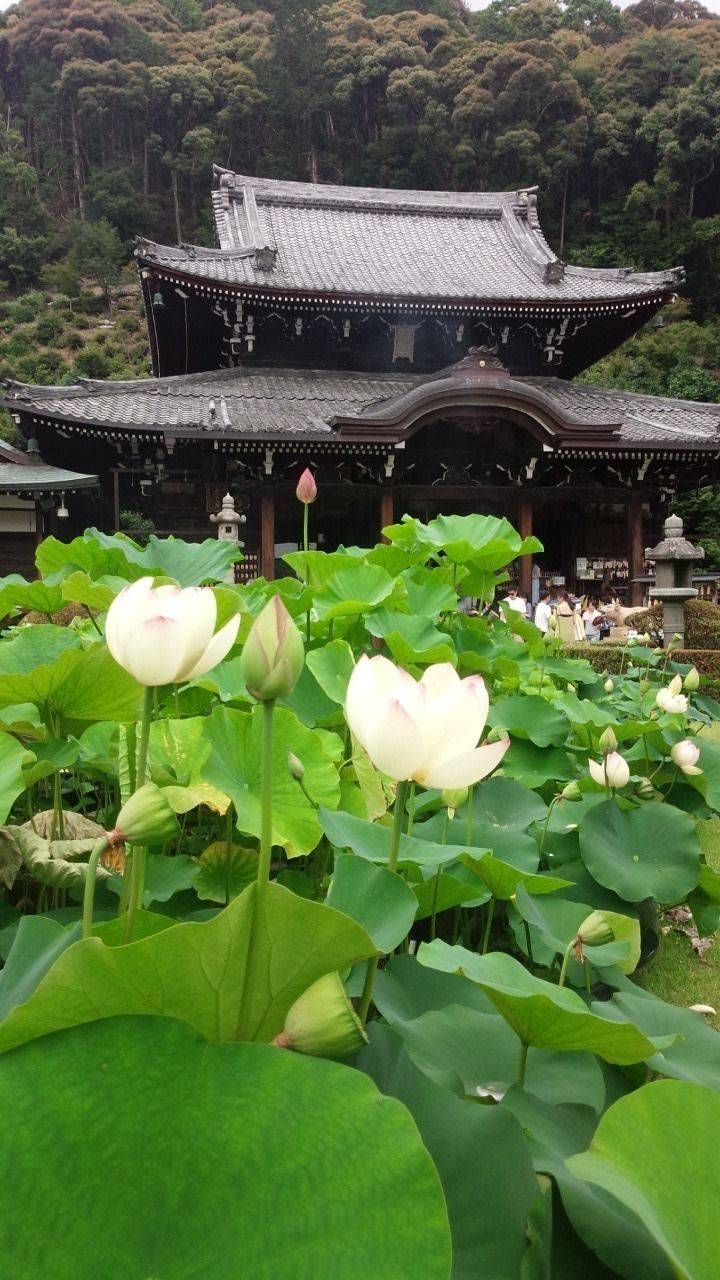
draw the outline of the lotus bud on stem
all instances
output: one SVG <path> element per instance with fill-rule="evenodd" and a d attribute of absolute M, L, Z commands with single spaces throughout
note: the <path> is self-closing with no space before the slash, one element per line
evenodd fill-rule
<path fill-rule="evenodd" d="M 605 755 L 609 755 L 617 750 L 617 739 L 612 729 L 609 725 L 602 733 L 599 740 L 599 749 Z"/>

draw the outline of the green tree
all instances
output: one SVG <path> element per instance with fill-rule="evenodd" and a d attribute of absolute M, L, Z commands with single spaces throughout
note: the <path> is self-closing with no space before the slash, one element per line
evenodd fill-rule
<path fill-rule="evenodd" d="M 101 219 L 96 222 L 87 222 L 76 225 L 72 255 L 75 268 L 81 277 L 90 279 L 99 288 L 109 311 L 111 304 L 112 288 L 117 284 L 124 255 L 123 247 L 116 229 L 105 219 Z"/>

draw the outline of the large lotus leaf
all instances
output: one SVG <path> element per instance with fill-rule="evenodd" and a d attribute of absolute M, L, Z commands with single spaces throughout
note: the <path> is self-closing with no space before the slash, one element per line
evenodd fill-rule
<path fill-rule="evenodd" d="M 423 566 L 428 557 L 426 549 L 418 544 L 413 550 L 398 546 L 391 545 L 385 541 L 377 544 L 363 556 L 368 563 L 378 565 L 386 570 L 391 576 L 396 577 L 414 566 Z"/>
<path fill-rule="evenodd" d="M 324 973 L 343 969 L 376 953 L 371 939 L 355 921 L 324 905 L 300 898 L 273 882 L 268 887 L 263 917 L 254 924 L 261 938 L 253 990 L 245 992 L 246 963 L 256 888 L 252 885 L 210 921 L 183 923 L 123 947 L 106 947 L 97 937 L 79 941 L 62 955 L 25 1004 L 15 1009 L 0 1027 L 0 1051 L 58 1029 L 118 1014 L 160 1014 L 186 1021 L 209 1040 L 224 1042 L 239 1039 L 270 1041 L 282 1028 L 286 1014 L 296 998 Z"/>
<path fill-rule="evenodd" d="M 663 904 L 682 900 L 698 883 L 700 872 L 700 850 L 694 822 L 689 815 L 669 804 L 651 801 L 634 810 L 623 810 L 612 800 L 606 800 L 588 811 L 583 817 L 580 827 L 580 850 L 583 861 L 596 881 L 633 903 L 651 896 Z"/>
<path fill-rule="evenodd" d="M 427 664 L 455 662 L 455 651 L 449 636 L 438 629 L 428 617 L 411 615 L 383 609 L 365 619 L 366 629 L 374 636 L 383 638 L 393 657 L 398 663 L 406 665 L 417 663 Z"/>
<path fill-rule="evenodd" d="M 305 727 L 289 709 L 277 707 L 274 714 L 273 743 L 273 764 L 272 833 L 273 843 L 283 845 L 290 857 L 309 852 L 319 843 L 322 832 L 314 803 L 333 808 L 339 801 L 340 788 L 337 768 L 324 748 L 318 734 Z M 211 752 L 203 768 L 203 776 L 232 798 L 236 808 L 238 829 L 259 838 L 261 801 L 260 770 L 263 709 L 257 704 L 249 714 L 218 706 L 207 720 L 206 732 Z M 288 770 L 288 755 L 291 751 L 300 759 L 305 769 L 302 788 Z"/>
<path fill-rule="evenodd" d="M 438 568 L 428 569 L 421 566 L 416 566 L 401 573 L 407 592 L 407 603 L 409 611 L 413 615 L 434 619 L 443 613 L 455 611 L 457 604 L 457 593 L 451 570 Z"/>
<path fill-rule="evenodd" d="M 355 1063 L 370 1075 L 384 1094 L 399 1099 L 411 1112 L 440 1175 L 447 1204 L 453 1247 L 452 1280 L 517 1280 L 525 1242 L 526 1217 L 537 1189 L 531 1161 L 517 1122 L 505 1112 L 461 1099 L 434 1084 L 410 1060 L 399 1037 L 388 1027 L 374 1022 L 369 1028 L 370 1043 L 359 1054 Z M 373 1272 L 360 1267 L 354 1280 L 400 1280 L 406 1273 Z M 415 1274 L 415 1280 L 425 1280 L 427 1271 L 422 1262 Z"/>
<path fill-rule="evenodd" d="M 214 538 L 205 539 L 202 543 L 192 543 L 172 537 L 160 539 L 153 534 L 149 539 L 141 558 L 136 556 L 137 563 L 142 563 L 146 572 L 156 576 L 160 573 L 175 579 L 181 587 L 197 586 L 206 583 L 222 583 L 234 563 L 242 558 L 242 552 L 236 544 Z"/>
<path fill-rule="evenodd" d="M 717 1155 L 720 1144 L 720 1096 L 715 1091 L 691 1083 L 667 1080 L 656 1082 L 618 1100 L 603 1116 L 588 1151 L 571 1157 L 566 1163 L 574 1176 L 600 1186 L 637 1214 L 671 1263 L 679 1280 L 716 1280 L 720 1253 L 720 1221 L 716 1212 L 720 1191 L 720 1164 Z"/>
<path fill-rule="evenodd" d="M 336 848 L 348 849 L 372 862 L 384 863 L 388 861 L 391 833 L 388 827 L 365 820 L 348 813 L 331 811 L 320 807 L 318 816 L 327 837 Z M 415 865 L 433 870 L 456 861 L 467 851 L 468 845 L 447 845 L 402 834 L 399 847 L 399 866 Z"/>
<path fill-rule="evenodd" d="M 585 698 L 581 699 L 578 695 L 570 692 L 565 692 L 554 697 L 553 702 L 555 708 L 565 714 L 571 723 L 586 726 L 590 725 L 600 731 L 610 724 L 617 730 L 617 713 L 614 707 L 607 704 L 601 705 Z M 566 679 L 573 679 L 569 674 Z"/>
<path fill-rule="evenodd" d="M 68 722 L 81 723 L 113 719 L 123 722 L 139 719 L 141 695 L 140 686 L 114 660 L 105 646 L 98 643 L 87 649 L 67 648 L 49 663 L 38 665 L 24 674 L 4 674 L 0 684 L 0 704 L 5 705 L 27 702 L 45 706 Z"/>
<path fill-rule="evenodd" d="M 91 610 L 106 611 L 117 594 L 128 584 L 124 578 L 107 576 L 95 581 L 85 572 L 78 570 L 62 580 L 59 587 L 64 601 L 78 602 Z"/>
<path fill-rule="evenodd" d="M 257 851 L 224 841 L 217 841 L 207 847 L 199 858 L 197 872 L 194 883 L 195 892 L 200 899 L 227 904 L 235 898 L 257 878 L 259 855 Z"/>
<path fill-rule="evenodd" d="M 146 861 L 145 877 L 142 904 L 146 909 L 154 902 L 167 902 L 176 894 L 194 886 L 198 871 L 198 865 L 194 859 L 184 854 L 169 856 L 158 854 L 151 854 Z M 121 896 L 123 887 L 123 879 L 119 876 L 112 876 L 107 888 Z"/>
<path fill-rule="evenodd" d="M 39 667 L 51 667 L 65 650 L 81 648 L 81 639 L 78 633 L 68 628 L 51 624 L 39 624 L 37 625 L 23 625 L 14 629 L 10 638 L 0 641 L 0 675 L 4 677 L 12 675 L 30 675 Z M 7 706 L 7 701 L 3 697 L 3 703 Z"/>
<path fill-rule="evenodd" d="M 649 1059 L 649 1067 L 662 1075 L 711 1087 L 720 1092 L 720 1037 L 697 1012 L 667 1003 L 636 987 L 630 990 L 615 993 L 612 1000 L 602 1005 L 605 1016 L 631 1020 L 648 1036 L 675 1036 L 673 1043 Z"/>
<path fill-rule="evenodd" d="M 118 741 L 120 729 L 116 721 L 105 721 L 92 724 L 81 733 L 78 739 L 80 754 L 79 758 L 84 766 L 105 773 L 116 774 L 118 769 Z"/>
<path fill-rule="evenodd" d="M 590 1012 L 580 997 L 574 991 L 558 987 L 531 974 L 514 958 L 504 953 L 478 955 L 436 939 L 431 943 L 421 945 L 418 954 L 419 962 L 451 972 L 461 973 L 480 985 L 495 1006 L 523 1042 L 536 1047 L 559 1051 L 590 1051 L 609 1062 L 624 1065 L 645 1060 L 670 1042 L 666 1038 L 660 1041 L 650 1039 L 631 1023 L 617 1023 Z"/>
<path fill-rule="evenodd" d="M 420 921 L 431 916 L 461 905 L 475 905 L 490 897 L 489 893 L 479 892 L 477 882 L 470 883 L 462 877 L 467 868 L 463 867 L 454 867 L 451 873 L 440 871 L 438 880 L 436 874 L 421 882 L 411 881 L 411 887 L 417 899 L 416 921 Z"/>
<path fill-rule="evenodd" d="M 5 822 L 17 798 L 24 791 L 26 783 L 22 768 L 32 763 L 33 755 L 15 738 L 9 734 L 0 731 L 0 824 Z"/>
<path fill-rule="evenodd" d="M 461 1005 L 449 1005 L 442 1009 L 430 1010 L 414 1020 L 398 1023 L 397 1029 L 413 1062 L 440 1086 L 458 1079 L 465 1095 L 471 1097 L 501 1097 L 517 1078 L 518 1051 L 517 1038 L 503 1018 L 494 1012 L 488 1014 Z M 605 1086 L 602 1071 L 595 1057 L 589 1053 L 553 1053 L 543 1049 L 531 1049 L 528 1054 L 524 1087 L 553 1105 L 568 1103 L 590 1105 L 597 1113 L 602 1110 L 605 1100 Z"/>
<path fill-rule="evenodd" d="M 160 719 L 151 724 L 148 757 L 153 780 L 160 786 L 178 784 L 185 786 L 200 775 L 210 751 L 210 746 L 204 733 L 206 722 L 204 717 L 197 716 L 180 719 Z"/>
<path fill-rule="evenodd" d="M 5 964 L 0 975 L 0 1021 L 4 1020 L 12 1008 L 26 1001 L 61 953 L 76 941 L 80 933 L 80 925 L 68 929 L 55 920 L 43 915 L 20 916 L 14 939 Z"/>
<path fill-rule="evenodd" d="M 35 611 L 48 615 L 55 613 L 64 607 L 65 601 L 59 587 L 49 585 L 41 581 L 28 582 L 11 574 L 11 577 L 0 580 L 0 617 L 4 617 L 15 609 L 20 609 L 23 613 Z"/>
<path fill-rule="evenodd" d="M 513 738 L 528 739 L 539 747 L 563 746 L 568 736 L 568 722 L 564 714 L 550 705 L 545 699 L 535 694 L 529 695 L 514 695 L 501 698 L 491 706 L 488 720 L 491 725 L 505 729 Z"/>
<path fill-rule="evenodd" d="M 472 841 L 465 844 L 466 849 L 491 850 L 497 857 L 522 870 L 531 873 L 536 871 L 539 859 L 537 843 L 526 831 L 533 821 L 545 818 L 546 806 L 539 796 L 512 778 L 494 777 L 475 787 L 473 793 Z M 457 846 L 467 840 L 467 813 L 464 805 L 448 825 L 447 839 Z M 439 814 L 417 828 L 417 834 L 429 839 L 440 839 L 445 815 Z"/>
<path fill-rule="evenodd" d="M 353 562 L 346 551 L 337 551 L 330 553 L 309 550 L 311 551 L 299 551 L 286 554 L 283 559 L 295 572 L 300 580 L 315 589 L 322 588 L 334 574 L 351 566 Z"/>
<path fill-rule="evenodd" d="M 348 684 L 355 665 L 352 649 L 345 640 L 334 640 L 307 653 L 306 663 L 323 692 L 334 702 L 340 704 L 344 703 Z"/>
<path fill-rule="evenodd" d="M 377 565 L 351 564 L 334 573 L 315 594 L 314 602 L 318 617 L 322 620 L 354 616 L 378 607 L 392 595 L 398 597 L 397 581 Z"/>
<path fill-rule="evenodd" d="M 419 963 L 416 957 L 402 952 L 388 958 L 383 968 L 378 970 L 373 991 L 373 1000 L 382 1017 L 391 1024 L 413 1021 L 430 1010 L 441 1010 L 450 1005 L 460 1005 L 488 1014 L 495 1014 L 494 1007 L 481 989 L 461 976 L 427 968 Z"/>
<path fill-rule="evenodd" d="M 696 744 L 700 749 L 700 757 L 698 763 L 703 772 L 690 780 L 701 794 L 710 808 L 720 813 L 720 746 L 704 737 L 696 738 Z"/>
<path fill-rule="evenodd" d="M 130 539 L 122 535 L 99 535 L 97 530 L 87 529 L 83 535 L 65 543 L 53 537 L 46 538 L 37 548 L 35 559 L 38 570 L 44 578 L 56 584 L 78 570 L 85 571 L 92 580 L 107 575 L 113 575 L 130 582 L 148 573 L 142 562 L 142 549 Z M 134 561 L 139 556 L 139 562 Z"/>
<path fill-rule="evenodd" d="M 503 759 L 503 773 L 530 788 L 540 787 L 549 781 L 568 781 L 573 775 L 573 767 L 567 753 L 560 748 L 538 747 L 532 742 L 515 738 Z"/>
<path fill-rule="evenodd" d="M 396 1100 L 384 1098 L 364 1075 L 344 1066 L 261 1045 L 209 1045 L 187 1027 L 167 1020 L 121 1018 L 64 1032 L 7 1056 L 0 1067 L 0 1103 L 14 1119 L 5 1155 L 12 1168 L 12 1209 L 1 1216 L 0 1245 L 13 1276 L 52 1276 L 55 1280 L 206 1275 L 214 1280 L 297 1280 L 332 1273 L 333 1280 L 416 1280 L 447 1280 L 450 1273 L 449 1227 L 438 1175 L 407 1111 Z M 82 1212 L 67 1214 L 58 1201 L 58 1186 L 71 1186 Z M 37 1203 L 47 1205 L 47 1230 L 37 1232 Z M 308 1193 L 312 1190 L 320 1213 L 308 1215 Z M 208 1117 L 222 1119 L 209 1139 Z"/>
<path fill-rule="evenodd" d="M 602 968 L 617 965 L 624 973 L 632 973 L 639 963 L 641 951 L 640 922 L 635 918 L 604 909 L 594 909 L 586 904 L 564 899 L 538 901 L 522 886 L 518 889 L 515 905 L 524 920 L 538 930 L 543 941 L 555 952 L 563 953 L 575 939 L 590 916 L 594 925 L 604 925 L 612 936 L 605 942 L 593 945 L 584 944 L 582 951 L 592 965 Z"/>
<path fill-rule="evenodd" d="M 530 895 L 545 895 L 567 887 L 570 882 L 555 877 L 524 872 L 490 854 L 486 854 L 482 858 L 467 860 L 473 871 L 482 881 L 493 897 L 503 900 L 509 900 L 515 897 L 520 886 Z"/>
<path fill-rule="evenodd" d="M 80 745 L 75 737 L 65 738 L 47 738 L 33 743 L 33 755 L 28 758 L 23 766 L 23 776 L 26 788 L 31 788 L 37 781 L 49 776 L 58 770 L 69 769 L 75 764 L 80 754 Z"/>
<path fill-rule="evenodd" d="M 19 850 L 23 861 L 31 875 L 41 883 L 58 888 L 66 888 L 84 885 L 87 873 L 87 862 L 98 836 L 49 840 L 36 833 L 28 823 L 21 826 L 8 826 L 3 829 L 3 837 Z M 97 868 L 97 880 L 107 879 L 110 874 L 100 863 Z"/>
<path fill-rule="evenodd" d="M 505 1097 L 499 1109 L 510 1111 L 521 1125 L 537 1173 L 552 1176 L 558 1186 L 564 1207 L 578 1235 L 616 1274 L 628 1280 L 671 1280 L 672 1272 L 662 1253 L 635 1214 L 597 1186 L 581 1181 L 570 1173 L 566 1159 L 589 1146 L 598 1118 L 588 1106 L 551 1106 L 529 1092 L 514 1086 Z M 569 1276 L 566 1280 L 586 1279 L 583 1271 Z"/>
<path fill-rule="evenodd" d="M 419 521 L 415 521 L 414 535 L 419 540 L 435 550 L 444 553 L 453 562 L 463 564 L 471 562 L 479 568 L 489 572 L 503 568 L 525 551 L 538 551 L 543 549 L 536 539 L 526 540 L 527 546 L 512 525 L 504 518 L 487 515 L 472 514 L 464 516 L 460 515 L 439 516 L 426 525 Z M 392 541 L 397 541 L 393 535 L 397 525 L 388 531 Z"/>
<path fill-rule="evenodd" d="M 279 701 L 279 705 L 288 706 L 304 724 L 311 728 L 321 724 L 326 724 L 340 721 L 340 715 L 337 703 L 326 694 L 307 663 L 303 668 L 296 684 L 291 693 Z"/>
<path fill-rule="evenodd" d="M 364 858 L 348 853 L 338 853 L 335 857 L 333 875 L 327 898 L 327 904 L 355 919 L 365 928 L 379 952 L 389 953 L 406 938 L 415 918 L 417 907 L 417 900 L 412 890 L 402 878 L 382 866 L 375 866 Z"/>

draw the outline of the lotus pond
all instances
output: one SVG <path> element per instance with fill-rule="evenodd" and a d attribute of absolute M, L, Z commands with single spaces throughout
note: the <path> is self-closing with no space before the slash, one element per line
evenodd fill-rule
<path fill-rule="evenodd" d="M 627 646 L 619 675 L 599 674 L 520 617 L 467 616 L 457 610 L 459 595 L 492 602 L 518 555 L 536 549 L 501 518 L 451 515 L 424 523 L 405 516 L 376 547 L 289 553 L 287 578 L 230 585 L 233 544 L 150 539 L 147 546 L 91 529 L 67 545 L 50 537 L 37 548 L 38 580 L 0 579 L 0 766 L 0 1100 L 5 1118 L 0 1255 L 12 1280 L 567 1280 L 717 1280 L 720 1251 L 720 1039 L 700 1012 L 661 1001 L 637 981 L 659 941 L 662 911 L 685 904 L 701 937 L 720 926 L 720 877 L 702 854 L 703 825 L 720 813 L 719 704 L 702 692 L 696 671 L 644 643 Z"/>

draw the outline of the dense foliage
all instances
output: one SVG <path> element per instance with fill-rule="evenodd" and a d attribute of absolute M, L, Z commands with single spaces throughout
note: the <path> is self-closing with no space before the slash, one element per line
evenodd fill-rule
<path fill-rule="evenodd" d="M 378 547 L 288 554 L 295 577 L 234 587 L 223 582 L 235 548 L 148 538 L 146 545 L 91 530 L 67 545 L 50 537 L 37 550 L 38 582 L 0 581 L 0 613 L 45 619 L 9 628 L 0 639 L 0 851 L 0 913 L 0 1097 L 6 1109 L 14 1195 L 0 1235 L 15 1275 L 188 1275 L 197 1265 L 221 1280 L 247 1275 L 454 1280 L 575 1276 L 715 1280 L 720 1040 L 699 1014 L 652 997 L 635 981 L 642 954 L 657 945 L 657 910 L 686 902 L 701 936 L 716 931 L 720 914 L 720 875 L 705 859 L 698 835 L 720 808 L 720 748 L 708 734 L 720 710 L 685 662 L 640 644 L 626 649 L 614 679 L 571 657 L 522 618 L 468 617 L 456 611 L 459 593 L 492 599 L 514 557 L 532 549 L 504 519 L 450 516 L 424 523 L 405 517 Z M 63 1183 L 81 1207 L 56 1230 L 38 1231 L 37 1210 Z M 81 608 L 69 627 L 49 620 L 68 601 Z"/>
<path fill-rule="evenodd" d="M 497 189 L 539 183 L 543 221 L 555 246 L 569 260 L 592 265 L 630 264 L 643 269 L 684 263 L 688 274 L 689 318 L 607 362 L 599 375 L 621 386 L 701 399 L 716 399 L 717 299 L 720 289 L 720 22 L 693 0 L 644 0 L 621 13 L 607 1 L 497 0 L 472 15 L 456 0 L 424 0 L 412 9 L 395 0 L 276 0 L 266 7 L 198 0 L 22 0 L 0 18 L 0 88 L 5 126 L 0 134 L 0 277 L 14 292 L 41 284 L 67 294 L 79 272 L 107 292 L 135 235 L 210 242 L 209 170 L 213 161 L 253 174 L 393 186 Z"/>

